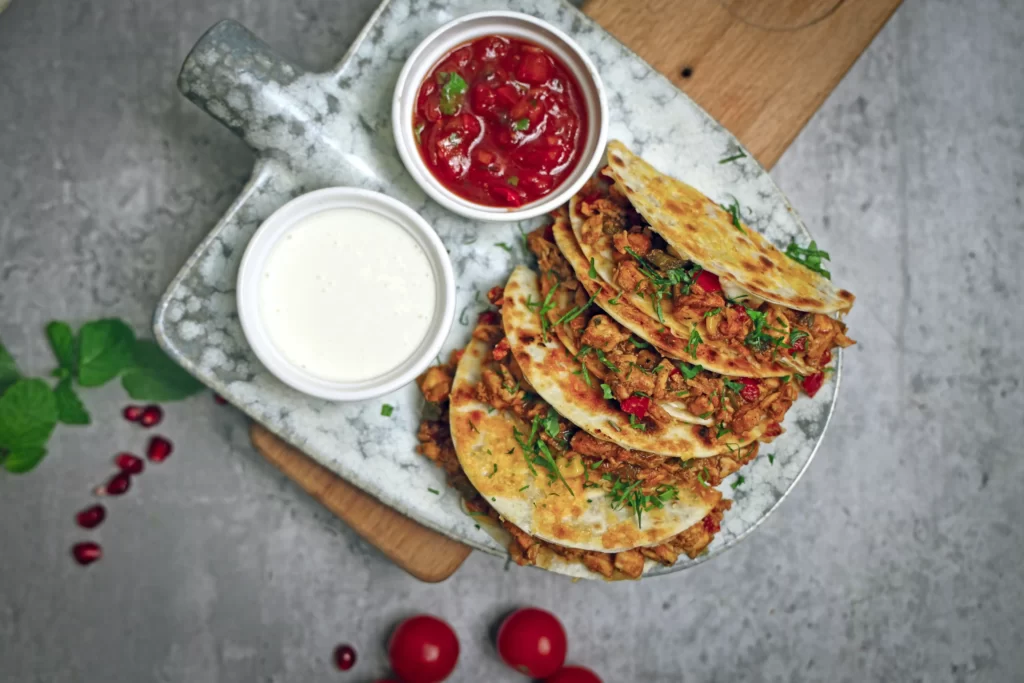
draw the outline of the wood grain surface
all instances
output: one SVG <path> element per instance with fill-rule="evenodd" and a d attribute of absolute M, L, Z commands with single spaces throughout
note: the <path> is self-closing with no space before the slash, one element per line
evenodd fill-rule
<path fill-rule="evenodd" d="M 897 0 L 591 0 L 584 5 L 585 12 L 670 79 L 736 135 L 761 163 L 771 168 L 901 2 Z M 455 572 L 472 549 L 424 527 L 377 501 L 254 423 L 250 430 L 253 444 L 261 454 L 403 569 L 425 582 L 442 581 Z"/>

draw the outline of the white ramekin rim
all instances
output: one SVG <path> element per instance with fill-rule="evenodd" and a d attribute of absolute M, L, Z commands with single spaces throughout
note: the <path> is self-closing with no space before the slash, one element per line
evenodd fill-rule
<path fill-rule="evenodd" d="M 307 193 L 293 199 L 273 213 L 256 231 L 247 246 L 239 267 L 236 295 L 239 318 L 245 336 L 256 356 L 271 373 L 284 383 L 305 394 L 333 401 L 359 401 L 381 396 L 409 383 L 422 373 L 438 354 L 452 326 L 455 306 L 455 279 L 448 254 L 438 235 L 422 217 L 406 205 L 384 194 L 357 188 L 333 187 Z M 265 264 L 275 245 L 303 218 L 335 208 L 358 208 L 376 212 L 394 221 L 416 240 L 428 258 L 435 278 L 437 298 L 433 317 L 425 337 L 415 351 L 399 366 L 377 377 L 357 382 L 339 382 L 320 378 L 294 365 L 274 345 L 262 320 L 259 302 L 259 279 Z"/>
<path fill-rule="evenodd" d="M 519 221 L 545 214 L 566 203 L 595 172 L 603 157 L 607 140 L 609 120 L 607 100 L 604 87 L 595 66 L 580 46 L 561 30 L 531 15 L 507 11 L 487 11 L 462 16 L 440 27 L 428 36 L 415 48 L 406 61 L 395 86 L 392 108 L 392 127 L 397 150 L 407 170 L 420 187 L 436 202 L 451 211 L 474 220 L 497 222 Z M 475 38 L 493 34 L 508 35 L 529 40 L 553 52 L 573 74 L 581 88 L 588 114 L 588 134 L 583 157 L 567 180 L 552 193 L 534 202 L 517 208 L 489 207 L 471 202 L 450 191 L 435 178 L 422 159 L 413 132 L 412 117 L 420 85 L 431 69 L 453 48 Z"/>

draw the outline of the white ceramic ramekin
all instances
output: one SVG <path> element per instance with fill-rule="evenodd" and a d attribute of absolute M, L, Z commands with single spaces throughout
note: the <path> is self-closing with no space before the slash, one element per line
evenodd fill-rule
<path fill-rule="evenodd" d="M 247 246 L 240 265 L 237 283 L 237 303 L 241 326 L 252 349 L 268 370 L 284 383 L 303 393 L 333 401 L 352 401 L 369 399 L 386 394 L 414 380 L 437 355 L 453 323 L 455 303 L 455 281 L 450 261 L 442 241 L 426 221 L 406 205 L 383 194 L 361 189 L 339 187 L 319 190 L 297 197 L 273 213 L 258 229 Z M 259 285 L 266 262 L 277 242 L 306 217 L 328 210 L 340 208 L 357 208 L 375 212 L 395 222 L 413 237 L 426 254 L 435 278 L 437 296 L 434 315 L 425 337 L 412 355 L 399 366 L 380 376 L 359 382 L 339 382 L 322 379 L 292 364 L 273 344 L 261 317 Z M 365 297 L 365 293 L 352 293 L 357 297 Z M 374 303 L 367 298 L 366 306 Z"/>
<path fill-rule="evenodd" d="M 516 221 L 542 215 L 567 202 L 596 170 L 604 153 L 608 124 L 608 108 L 603 86 L 595 67 L 583 50 L 568 36 L 557 28 L 526 14 L 504 11 L 489 11 L 464 16 L 442 26 L 427 37 L 410 55 L 401 72 L 395 88 L 392 110 L 393 133 L 398 151 L 407 170 L 429 196 L 447 209 L 471 219 L 487 221 Z M 529 41 L 544 48 L 557 57 L 569 69 L 580 85 L 588 116 L 588 134 L 583 145 L 582 156 L 574 172 L 549 195 L 529 204 L 514 208 L 486 206 L 469 201 L 451 192 L 436 179 L 422 159 L 415 138 L 412 120 L 420 85 L 438 62 L 456 47 L 486 35 L 502 35 Z"/>

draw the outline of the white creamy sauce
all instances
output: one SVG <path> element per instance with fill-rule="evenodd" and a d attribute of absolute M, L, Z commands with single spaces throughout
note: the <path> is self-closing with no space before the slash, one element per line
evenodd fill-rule
<path fill-rule="evenodd" d="M 294 365 L 323 380 L 352 382 L 370 379 L 394 369 L 407 359 L 424 339 L 435 312 L 436 286 L 429 258 L 411 235 L 390 219 L 365 209 L 330 209 L 302 219 L 281 238 L 268 257 L 260 279 L 259 298 L 262 319 L 274 346 Z"/>

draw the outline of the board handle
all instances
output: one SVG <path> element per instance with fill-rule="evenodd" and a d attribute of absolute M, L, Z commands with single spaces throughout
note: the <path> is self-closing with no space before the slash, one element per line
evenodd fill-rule
<path fill-rule="evenodd" d="M 282 58 L 244 26 L 232 20 L 223 20 L 212 27 L 199 39 L 184 61 L 177 82 L 180 92 L 249 144 L 254 150 L 265 151 L 274 147 L 274 134 L 266 134 L 283 121 L 294 127 L 303 127 L 318 115 L 289 93 L 288 86 L 304 74 L 304 70 Z"/>

